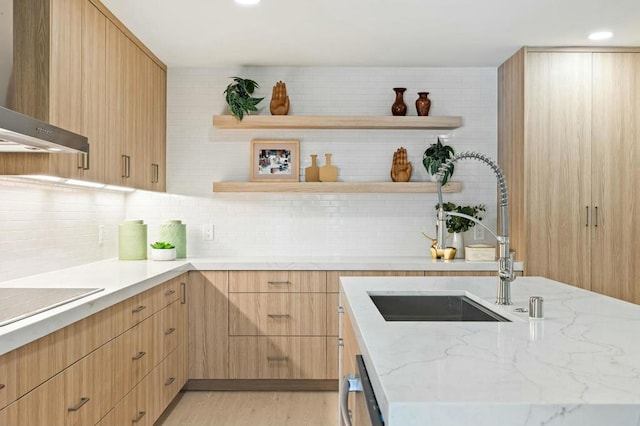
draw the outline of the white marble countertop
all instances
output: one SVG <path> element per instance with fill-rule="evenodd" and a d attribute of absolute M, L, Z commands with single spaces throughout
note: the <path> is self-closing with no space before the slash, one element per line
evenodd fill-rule
<path fill-rule="evenodd" d="M 497 279 L 489 277 L 420 277 L 366 278 L 341 278 L 341 285 L 346 300 L 340 301 L 351 317 L 364 360 L 386 424 L 392 426 L 433 425 L 640 425 L 640 306 L 618 300 L 538 277 L 519 277 L 512 285 L 513 306 L 494 306 Z M 436 292 L 451 294 L 469 294 L 513 322 L 385 322 L 368 295 L 400 292 L 410 294 Z M 544 296 L 544 320 L 529 320 L 527 313 L 515 313 L 513 308 L 528 307 L 528 297 Z"/>
<path fill-rule="evenodd" d="M 0 327 L 0 355 L 3 354 L 144 291 L 190 270 L 412 270 L 445 271 L 489 271 L 497 269 L 497 262 L 436 261 L 425 257 L 275 257 L 242 257 L 196 258 L 181 259 L 169 262 L 107 260 L 7 281 L 0 282 L 0 287 L 36 288 L 103 288 L 104 290 L 69 303 L 4 326 Z M 516 270 L 522 270 L 522 263 L 516 263 Z"/>

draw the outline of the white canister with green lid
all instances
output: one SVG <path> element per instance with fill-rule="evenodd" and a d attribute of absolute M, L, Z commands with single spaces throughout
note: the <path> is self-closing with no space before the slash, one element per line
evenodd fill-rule
<path fill-rule="evenodd" d="M 141 220 L 126 220 L 119 227 L 119 260 L 143 260 L 147 259 L 147 225 Z"/>
<path fill-rule="evenodd" d="M 176 246 L 176 258 L 186 258 L 186 224 L 181 223 L 181 220 L 168 220 L 160 226 L 159 238 L 161 241 L 170 243 Z"/>

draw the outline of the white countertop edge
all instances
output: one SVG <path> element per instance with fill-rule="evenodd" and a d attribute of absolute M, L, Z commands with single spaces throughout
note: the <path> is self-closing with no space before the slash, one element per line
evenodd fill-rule
<path fill-rule="evenodd" d="M 260 257 L 187 258 L 169 262 L 139 261 L 122 261 L 110 259 L 6 281 L 0 283 L 0 287 L 25 288 L 31 287 L 104 288 L 104 290 L 69 303 L 4 326 L 0 328 L 0 356 L 129 298 L 188 271 L 195 270 L 403 270 L 430 271 L 497 271 L 497 262 L 466 262 L 462 260 L 436 261 L 426 257 L 369 257 L 365 256 L 343 257 L 310 256 L 292 257 L 271 256 Z M 522 270 L 522 262 L 516 262 L 516 270 Z"/>

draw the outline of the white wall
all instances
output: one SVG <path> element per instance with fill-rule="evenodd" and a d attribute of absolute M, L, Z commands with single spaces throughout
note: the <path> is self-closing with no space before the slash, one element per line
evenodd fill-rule
<path fill-rule="evenodd" d="M 125 195 L 122 193 L 81 189 L 43 184 L 26 183 L 3 177 L 0 182 L 0 281 L 78 265 L 117 256 L 117 225 L 125 218 Z M 100 224 L 103 228 L 104 244 L 98 244 L 98 233 Z"/>
<path fill-rule="evenodd" d="M 137 192 L 127 197 L 127 217 L 142 218 L 149 224 L 150 239 L 156 237 L 158 224 L 165 219 L 181 219 L 189 226 L 188 251 L 190 256 L 331 255 L 367 255 L 410 256 L 425 255 L 426 245 L 421 230 L 433 235 L 435 194 L 216 194 L 211 189 L 213 181 L 247 181 L 249 177 L 249 142 L 253 139 L 298 139 L 301 144 L 301 181 L 305 167 L 310 165 L 310 154 L 319 154 L 320 165 L 324 164 L 324 153 L 331 152 L 341 181 L 388 181 L 393 152 L 401 146 L 406 147 L 414 170 L 412 180 L 420 181 L 429 179 L 422 165 L 422 152 L 442 134 L 457 152 L 475 150 L 497 157 L 497 70 L 492 68 L 247 68 L 230 69 L 170 69 L 168 77 L 168 192 L 176 195 Z M 262 87 L 257 96 L 265 96 L 261 113 L 268 114 L 271 87 L 280 79 L 286 82 L 291 102 L 291 115 L 389 115 L 394 98 L 393 87 L 407 87 L 405 98 L 410 115 L 416 115 L 414 102 L 418 91 L 429 91 L 432 104 L 430 115 L 461 115 L 464 127 L 450 131 L 322 130 L 234 131 L 213 129 L 212 115 L 227 113 L 223 93 L 231 75 L 255 79 Z M 467 204 L 485 203 L 489 208 L 485 220 L 488 225 L 495 226 L 496 182 L 489 168 L 479 163 L 465 161 L 457 165 L 454 180 L 463 181 L 463 193 L 445 195 L 445 199 Z M 214 242 L 202 242 L 199 230 L 204 223 L 215 224 Z"/>
<path fill-rule="evenodd" d="M 211 190 L 212 182 L 219 180 L 249 180 L 249 141 L 254 138 L 299 139 L 301 143 L 301 169 L 310 165 L 310 154 L 333 153 L 334 163 L 340 168 L 339 181 L 388 181 L 392 153 L 400 146 L 407 147 L 414 169 L 413 180 L 427 180 L 427 175 L 421 163 L 422 151 L 440 135 L 445 135 L 457 151 L 476 150 L 496 157 L 497 73 L 491 68 L 243 68 L 239 69 L 170 69 L 168 79 L 168 194 L 139 191 L 126 196 L 120 193 L 70 188 L 0 179 L 0 281 L 117 256 L 117 225 L 125 219 L 143 219 L 149 226 L 149 240 L 157 239 L 159 223 L 167 219 L 183 219 L 188 227 L 188 252 L 189 256 L 332 255 L 360 255 L 415 256 L 426 255 L 426 244 L 420 231 L 433 235 L 435 194 L 214 194 Z M 405 97 L 411 115 L 415 115 L 416 91 L 430 91 L 432 102 L 431 115 L 461 115 L 464 127 L 451 131 L 376 131 L 370 130 L 319 131 L 223 131 L 212 128 L 212 115 L 226 112 L 222 91 L 234 75 L 256 79 L 262 86 L 263 112 L 267 114 L 271 88 L 278 80 L 286 81 L 291 101 L 291 114 L 346 115 L 388 115 L 394 98 L 393 87 L 408 87 Z M 479 163 L 465 162 L 457 165 L 454 179 L 463 182 L 463 193 L 445 195 L 447 200 L 472 204 L 485 203 L 490 207 L 485 222 L 495 227 L 496 183 L 489 169 Z M 210 242 L 201 241 L 200 228 L 205 223 L 215 224 L 215 240 Z M 104 244 L 98 245 L 98 225 L 104 225 Z"/>

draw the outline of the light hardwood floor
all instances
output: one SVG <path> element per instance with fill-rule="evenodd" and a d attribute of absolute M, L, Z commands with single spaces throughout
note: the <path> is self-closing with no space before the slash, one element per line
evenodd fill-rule
<path fill-rule="evenodd" d="M 258 392 L 222 391 L 191 391 L 181 393 L 154 426 L 216 426 L 220 425 L 229 426 L 301 426 L 331 426 L 337 424 L 337 392 L 276 392 L 262 391 Z"/>

